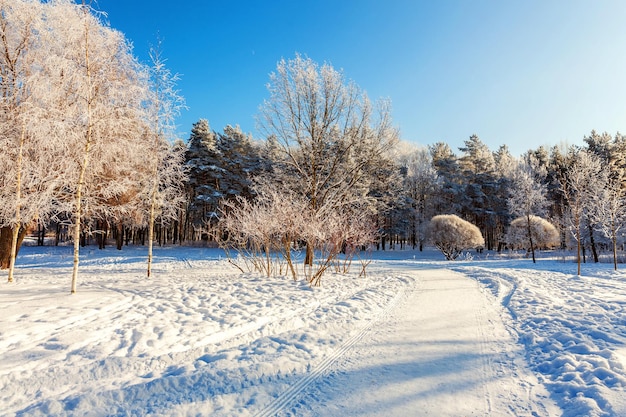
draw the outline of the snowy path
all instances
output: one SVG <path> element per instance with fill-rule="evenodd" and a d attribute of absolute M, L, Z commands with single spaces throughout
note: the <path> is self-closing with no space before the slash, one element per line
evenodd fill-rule
<path fill-rule="evenodd" d="M 421 283 L 390 316 L 354 345 L 316 384 L 304 391 L 296 401 L 283 410 L 284 414 L 338 416 L 397 416 L 406 415 L 461 416 L 537 416 L 560 415 L 560 410 L 549 398 L 546 390 L 529 370 L 523 358 L 523 351 L 504 327 L 501 318 L 504 311 L 482 292 L 477 282 L 459 273 L 444 269 L 415 271 Z"/>

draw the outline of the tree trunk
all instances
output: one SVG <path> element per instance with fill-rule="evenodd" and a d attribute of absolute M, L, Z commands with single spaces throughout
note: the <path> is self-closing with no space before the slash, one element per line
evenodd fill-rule
<path fill-rule="evenodd" d="M 57 223 L 55 233 L 55 246 L 58 246 L 60 241 L 61 229 L 61 223 Z"/>
<path fill-rule="evenodd" d="M 532 237 L 532 232 L 530 215 L 528 213 L 527 215 L 527 228 L 530 246 L 532 255 L 533 263 L 536 263 L 535 252 L 534 243 Z"/>
<path fill-rule="evenodd" d="M 308 242 L 307 241 L 306 249 L 305 262 L 304 260 L 305 265 L 307 265 L 311 267 L 313 266 L 314 252 L 313 245 Z"/>
<path fill-rule="evenodd" d="M 148 235 L 148 254 L 147 277 L 150 278 L 151 274 L 153 255 L 153 250 L 154 228 L 155 213 L 156 199 L 156 190 L 153 189 L 149 214 Z"/>
<path fill-rule="evenodd" d="M 21 208 L 21 195 L 22 179 L 21 181 L 22 172 L 23 150 L 26 138 L 26 134 L 25 121 L 23 121 L 19 145 L 19 149 L 16 163 L 17 167 L 16 182 L 16 190 L 15 194 L 16 198 L 14 224 L 12 231 L 9 266 L 8 282 L 13 282 L 14 267 L 17 254 L 18 238 L 22 227 Z"/>
<path fill-rule="evenodd" d="M 588 224 L 588 228 L 590 236 L 590 244 L 594 261 L 594 263 L 598 263 L 599 261 L 599 257 L 597 251 L 595 240 L 592 227 L 591 224 Z"/>
<path fill-rule="evenodd" d="M 83 158 L 79 174 L 78 182 L 74 198 L 74 208 L 73 212 L 74 226 L 73 236 L 74 240 L 73 267 L 71 286 L 71 294 L 75 294 L 77 289 L 77 284 L 79 261 L 81 233 L 82 201 L 82 194 L 91 147 L 93 122 L 92 117 L 92 83 L 90 62 L 89 49 L 89 29 L 87 16 L 85 14 L 85 66 L 86 71 L 88 92 L 86 114 L 86 120 L 87 126 L 85 134 L 85 146 L 83 152 Z M 83 0 L 83 6 L 85 6 L 85 0 Z"/>
<path fill-rule="evenodd" d="M 13 239 L 13 228 L 9 227 L 0 227 L 0 269 L 7 269 L 10 267 L 11 257 L 11 251 Z M 20 228 L 17 240 L 16 251 L 16 256 L 27 233 L 26 228 Z"/>
<path fill-rule="evenodd" d="M 44 226 L 40 225 L 38 225 L 37 241 L 37 245 L 40 246 L 44 246 L 45 242 L 45 239 L 46 229 Z"/>
<path fill-rule="evenodd" d="M 580 218 L 578 214 L 579 213 L 576 213 L 575 218 L 576 237 L 577 243 L 577 275 L 580 276 L 581 274 L 581 231 Z"/>
<path fill-rule="evenodd" d="M 612 239 L 613 253 L 613 257 L 614 269 L 616 272 L 618 268 L 617 263 L 617 239 L 616 234 L 613 234 Z"/>
<path fill-rule="evenodd" d="M 124 229 L 122 221 L 118 221 L 117 226 L 116 242 L 116 246 L 117 250 L 122 250 L 122 247 L 124 242 L 123 237 L 124 239 Z"/>

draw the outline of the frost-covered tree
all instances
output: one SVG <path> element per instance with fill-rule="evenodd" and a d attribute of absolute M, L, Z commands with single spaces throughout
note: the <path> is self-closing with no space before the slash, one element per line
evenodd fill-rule
<path fill-rule="evenodd" d="M 533 263 L 536 263 L 535 252 L 535 248 L 541 245 L 536 240 L 536 236 L 533 224 L 538 221 L 536 215 L 543 215 L 547 205 L 546 194 L 546 187 L 542 180 L 546 174 L 543 168 L 537 164 L 532 156 L 528 156 L 525 160 L 520 161 L 516 169 L 512 172 L 508 204 L 510 212 L 515 216 L 519 216 L 526 221 L 525 235 L 527 240 L 526 247 L 532 255 Z M 515 239 L 518 238 L 517 228 L 515 230 Z M 507 238 L 507 243 L 511 244 L 510 238 Z"/>
<path fill-rule="evenodd" d="M 302 271 L 310 285 L 319 286 L 324 274 L 343 250 L 348 260 L 352 258 L 360 247 L 372 244 L 376 236 L 376 230 L 372 218 L 365 209 L 344 206 L 341 211 L 329 206 L 314 212 L 305 196 L 282 189 L 275 188 L 272 183 L 258 182 L 255 187 L 256 199 L 250 200 L 238 196 L 234 199 L 223 201 L 226 208 L 219 222 L 219 243 L 225 250 L 234 250 L 243 256 L 230 260 L 240 265 L 240 269 L 247 268 L 268 276 L 290 274 L 294 280 L 298 280 L 299 270 L 295 263 L 291 252 L 297 249 L 300 242 L 310 242 L 321 258 L 314 267 L 304 266 Z M 347 272 L 347 262 L 343 270 Z"/>
<path fill-rule="evenodd" d="M 592 209 L 594 202 L 594 196 L 597 191 L 604 189 L 606 182 L 606 172 L 603 168 L 599 158 L 595 155 L 585 150 L 579 150 L 572 154 L 572 163 L 568 168 L 565 176 L 560 178 L 561 189 L 568 204 L 570 223 L 570 230 L 577 243 L 577 274 L 580 275 L 581 269 L 581 253 L 583 234 L 583 227 L 585 218 Z"/>
<path fill-rule="evenodd" d="M 508 200 L 510 193 L 511 181 L 512 173 L 515 169 L 517 165 L 517 160 L 510 153 L 508 146 L 503 145 L 494 153 L 495 169 L 495 194 L 492 198 L 493 204 L 493 209 L 495 217 L 495 228 L 494 233 L 497 237 L 497 247 L 499 251 L 503 247 L 504 243 L 500 238 L 504 233 L 511 219 L 511 213 L 508 204 Z"/>
<path fill-rule="evenodd" d="M 428 234 L 430 242 L 443 253 L 447 260 L 455 260 L 465 250 L 472 248 L 478 248 L 484 246 L 484 239 L 478 227 L 467 221 L 466 221 L 455 215 L 437 215 L 432 218 L 428 227 Z"/>
<path fill-rule="evenodd" d="M 419 249 L 422 250 L 425 239 L 425 229 L 429 219 L 434 213 L 435 198 L 438 192 L 440 187 L 437 174 L 433 166 L 431 156 L 428 149 L 423 148 L 412 149 L 400 158 L 400 165 L 404 168 L 406 172 L 403 185 L 404 189 L 404 193 L 408 198 L 411 209 L 410 214 L 410 234 L 413 247 L 419 244 Z"/>
<path fill-rule="evenodd" d="M 220 200 L 224 197 L 220 190 L 220 181 L 227 174 L 221 166 L 221 158 L 218 150 L 217 139 L 217 133 L 211 130 L 209 123 L 206 119 L 201 119 L 193 125 L 187 145 L 187 151 L 185 155 L 185 162 L 188 170 L 187 195 L 188 200 L 186 214 L 186 227 L 191 227 L 195 230 L 203 229 L 207 220 L 212 218 L 216 219 Z"/>
<path fill-rule="evenodd" d="M 56 38 L 59 43 L 58 50 L 64 66 L 64 76 L 71 78 L 64 86 L 66 120 L 66 143 L 69 150 L 66 160 L 68 166 L 65 189 L 69 198 L 68 204 L 73 223 L 74 257 L 71 292 L 76 293 L 81 233 L 85 214 L 102 210 L 105 206 L 101 202 L 112 195 L 125 193 L 124 184 L 111 177 L 106 185 L 102 181 L 107 168 L 116 164 L 111 151 L 125 145 L 137 132 L 143 116 L 143 101 L 145 97 L 145 84 L 141 78 L 143 73 L 131 52 L 131 47 L 122 34 L 104 25 L 89 4 L 76 5 L 70 2 L 57 2 L 51 10 L 54 14 Z"/>
<path fill-rule="evenodd" d="M 76 291 L 80 243 L 89 223 L 107 224 L 111 219 L 129 218 L 141 223 L 140 196 L 150 182 L 152 170 L 145 156 L 155 149 L 153 137 L 149 135 L 148 113 L 152 100 L 144 66 L 140 65 L 131 52 L 131 47 L 122 34 L 103 24 L 86 0 L 79 4 L 70 0 L 57 0 L 48 2 L 20 0 L 10 1 L 0 0 L 0 87 L 2 94 L 0 105 L 0 143 L 5 151 L 1 154 L 0 189 L 0 258 L 3 264 L 8 252 L 16 253 L 16 243 L 8 251 L 3 244 L 9 232 L 13 244 L 14 232 L 21 234 L 27 225 L 34 223 L 44 225 L 55 215 L 70 222 L 74 244 L 74 266 L 72 276 L 72 292 Z M 169 154 L 163 158 L 169 161 L 175 159 Z"/>
<path fill-rule="evenodd" d="M 391 123 L 389 103 L 382 100 L 375 109 L 364 92 L 351 82 L 345 82 L 343 75 L 328 64 L 320 66 L 308 58 L 298 55 L 293 59 L 280 61 L 275 72 L 271 74 L 268 86 L 270 96 L 262 106 L 259 121 L 261 131 L 274 139 L 281 156 L 274 169 L 278 185 L 307 197 L 312 211 L 317 212 L 323 207 L 333 206 L 338 210 L 345 206 L 374 200 L 369 194 L 373 180 L 370 175 L 373 166 L 388 158 L 387 153 L 397 140 L 398 133 Z M 313 265 L 313 245 L 307 245 L 306 264 Z"/>
<path fill-rule="evenodd" d="M 460 197 L 463 192 L 463 183 L 457 157 L 453 152 L 449 145 L 443 142 L 438 142 L 429 146 L 432 162 L 440 182 L 440 187 L 435 204 L 435 212 L 440 213 L 449 213 L 460 214 L 461 210 Z"/>
<path fill-rule="evenodd" d="M 594 217 L 597 221 L 600 229 L 604 236 L 611 240 L 614 268 L 617 271 L 617 247 L 618 237 L 626 221 L 626 190 L 623 185 L 623 180 L 619 177 L 608 179 L 605 187 L 594 194 L 594 203 L 592 211 Z"/>
<path fill-rule="evenodd" d="M 560 237 L 557 229 L 548 221 L 540 217 L 532 215 L 519 217 L 512 221 L 507 232 L 505 239 L 508 245 L 514 249 L 526 249 L 528 254 L 533 250 L 533 262 L 535 262 L 534 253 L 534 248 L 552 248 L 558 246 L 560 242 Z"/>
<path fill-rule="evenodd" d="M 66 138 L 63 120 L 67 116 L 65 92 L 62 88 L 70 77 L 65 75 L 66 66 L 59 54 L 57 26 L 58 21 L 51 12 L 54 8 L 54 4 L 20 0 L 11 1 L 1 0 L 0 7 L 0 145 L 4 151 L 0 154 L 0 255 L 0 268 L 9 268 L 9 282 L 13 279 L 15 259 L 19 247 L 28 227 L 34 223 L 43 224 L 58 210 L 56 194 L 63 184 L 66 161 L 65 150 L 61 139 Z"/>
<path fill-rule="evenodd" d="M 37 55 L 38 33 L 42 27 L 40 4 L 21 0 L 13 1 L 0 0 L 0 146 L 3 151 L 0 157 L 3 169 L 0 173 L 0 228 L 0 268 L 9 268 L 8 281 L 13 282 L 13 273 L 19 238 L 25 236 L 25 227 L 32 219 L 33 213 L 27 214 L 28 203 L 25 201 L 23 177 L 26 170 L 28 176 L 33 161 L 29 156 L 32 147 L 37 147 L 37 140 L 42 136 L 36 134 L 37 126 L 32 126 L 29 119 L 41 116 L 36 101 L 42 97 L 37 97 L 36 90 L 37 71 L 34 67 L 36 62 L 43 57 Z"/>
<path fill-rule="evenodd" d="M 496 245 L 498 236 L 498 227 L 497 208 L 500 204 L 497 191 L 497 180 L 494 155 L 485 144 L 481 141 L 477 135 L 473 135 L 464 142 L 465 146 L 458 149 L 464 153 L 459 160 L 459 164 L 464 182 L 464 189 L 460 196 L 462 217 L 472 220 L 481 230 L 485 238 L 487 248 L 492 249 Z"/>
<path fill-rule="evenodd" d="M 159 215 L 162 221 L 177 219 L 177 211 L 183 202 L 182 189 L 185 176 L 183 169 L 183 154 L 177 151 L 171 144 L 176 140 L 175 125 L 175 120 L 184 106 L 184 100 L 176 89 L 176 84 L 179 78 L 177 74 L 172 74 L 166 66 L 159 46 L 151 49 L 150 54 L 152 65 L 149 72 L 150 90 L 148 103 L 146 107 L 148 131 L 150 146 L 146 149 L 150 168 L 148 172 L 150 173 L 147 198 L 148 216 L 148 253 L 147 276 L 150 277 L 152 264 L 155 220 Z"/>
<path fill-rule="evenodd" d="M 251 135 L 243 133 L 239 126 L 232 126 L 228 125 L 224 128 L 223 133 L 218 133 L 218 149 L 220 156 L 220 162 L 222 170 L 225 174 L 218 184 L 220 192 L 224 198 L 232 198 L 238 195 L 246 197 L 250 197 L 252 184 L 251 177 L 256 173 L 260 171 L 260 161 L 257 148 L 252 140 Z"/>

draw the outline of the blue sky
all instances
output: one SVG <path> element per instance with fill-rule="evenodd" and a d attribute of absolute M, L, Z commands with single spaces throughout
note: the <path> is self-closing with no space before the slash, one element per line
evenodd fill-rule
<path fill-rule="evenodd" d="M 400 128 L 402 139 L 421 145 L 445 141 L 456 151 L 474 132 L 493 150 L 506 143 L 515 156 L 541 145 L 578 144 L 593 130 L 626 133 L 626 1 L 588 0 L 450 1 L 386 0 L 244 1 L 190 0 L 177 2 L 156 0 L 97 0 L 96 7 L 107 13 L 107 21 L 133 42 L 135 54 L 146 62 L 148 49 L 160 36 L 169 69 L 182 75 L 178 86 L 189 108 L 177 119 L 181 138 L 187 140 L 192 123 L 206 117 L 214 130 L 221 131 L 226 124 L 237 125 L 258 138 L 254 117 L 267 95 L 268 76 L 281 58 L 291 59 L 298 52 L 320 63 L 328 62 L 358 84 L 372 99 L 391 98 L 394 123 Z"/>

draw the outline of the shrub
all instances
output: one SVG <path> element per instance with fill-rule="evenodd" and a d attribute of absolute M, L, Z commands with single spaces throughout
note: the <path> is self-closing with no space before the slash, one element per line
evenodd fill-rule
<path fill-rule="evenodd" d="M 455 215 L 437 215 L 432 218 L 428 227 L 428 231 L 429 241 L 443 253 L 447 260 L 453 260 L 457 258 L 463 250 L 480 247 L 484 245 L 484 239 L 479 229 L 471 223 L 466 221 Z"/>
<path fill-rule="evenodd" d="M 557 229 L 548 221 L 540 217 L 532 215 L 528 217 L 520 217 L 512 221 L 505 237 L 507 244 L 514 249 L 525 249 L 530 251 L 536 248 L 552 248 L 560 245 L 560 238 Z M 531 244 L 531 237 L 532 239 L 532 247 Z"/>

